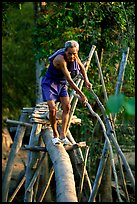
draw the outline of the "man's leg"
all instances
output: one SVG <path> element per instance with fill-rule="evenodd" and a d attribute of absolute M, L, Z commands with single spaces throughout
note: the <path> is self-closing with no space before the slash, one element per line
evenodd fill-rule
<path fill-rule="evenodd" d="M 60 139 L 64 139 L 66 136 L 66 129 L 68 121 L 70 110 L 70 103 L 69 96 L 65 96 L 67 97 L 60 97 L 60 99 L 62 106 L 63 113 L 62 114 L 62 126 L 60 134 Z"/>
<path fill-rule="evenodd" d="M 47 103 L 49 107 L 49 117 L 51 126 L 52 126 L 54 138 L 59 138 L 59 134 L 57 130 L 56 114 L 56 105 L 54 100 L 48 100 Z"/>

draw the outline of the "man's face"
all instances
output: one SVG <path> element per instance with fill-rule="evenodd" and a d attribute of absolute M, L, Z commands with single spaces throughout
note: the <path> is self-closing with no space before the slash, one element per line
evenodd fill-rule
<path fill-rule="evenodd" d="M 78 53 L 78 51 L 76 47 L 72 47 L 74 48 L 67 48 L 67 50 L 65 52 L 67 61 L 69 62 L 73 62 L 75 60 Z"/>

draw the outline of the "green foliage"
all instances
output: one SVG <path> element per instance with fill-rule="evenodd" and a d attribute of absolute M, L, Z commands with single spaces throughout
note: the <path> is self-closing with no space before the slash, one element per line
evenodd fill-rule
<path fill-rule="evenodd" d="M 125 108 L 125 112 L 129 115 L 135 116 L 135 99 L 134 97 L 128 98 L 123 95 L 125 94 L 119 94 L 117 95 L 113 95 L 109 96 L 109 97 L 106 104 L 107 108 L 110 113 L 116 113 L 120 112 L 120 111 L 122 108 L 123 107 Z"/>
<path fill-rule="evenodd" d="M 108 109 L 111 113 L 115 113 L 119 112 L 124 102 L 124 95 L 122 94 L 118 94 L 120 95 L 113 95 L 109 96 L 108 100 L 106 104 Z"/>
<path fill-rule="evenodd" d="M 6 25 L 3 26 L 2 49 L 2 100 L 3 122 L 8 117 L 12 119 L 18 119 L 20 115 L 20 110 L 24 107 L 28 106 L 29 107 L 35 104 L 35 65 L 34 56 L 32 51 L 33 47 L 32 40 L 32 29 L 34 25 L 33 18 L 33 3 L 23 3 L 21 11 L 17 8 L 10 5 L 6 10 Z"/>

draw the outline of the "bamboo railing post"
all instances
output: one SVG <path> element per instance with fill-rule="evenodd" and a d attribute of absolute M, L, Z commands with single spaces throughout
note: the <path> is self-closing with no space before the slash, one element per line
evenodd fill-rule
<path fill-rule="evenodd" d="M 122 58 L 119 71 L 118 79 L 116 85 L 115 91 L 115 95 L 118 95 L 121 91 L 122 86 L 123 82 L 125 69 L 127 62 L 127 60 L 129 52 L 129 46 L 122 54 Z M 116 116 L 116 114 L 112 114 L 114 115 L 111 117 L 113 117 L 113 121 L 115 122 Z"/>
<path fill-rule="evenodd" d="M 37 165 L 37 167 L 33 176 L 26 190 L 24 191 L 26 192 L 30 192 L 32 189 L 34 185 L 34 183 L 35 183 L 40 171 L 42 163 L 45 157 L 46 153 L 45 151 L 42 156 L 38 162 Z"/>
<path fill-rule="evenodd" d="M 84 64 L 86 73 L 88 70 L 88 68 L 90 64 L 92 57 L 96 47 L 94 44 L 91 49 L 88 57 L 85 63 Z M 80 76 L 82 75 L 79 75 L 77 83 L 77 87 L 78 85 L 81 90 L 84 82 L 82 77 Z M 73 93 L 76 91 L 73 90 L 71 94 L 69 95 L 71 95 L 70 100 L 71 102 L 74 96 Z"/>
<path fill-rule="evenodd" d="M 39 153 L 32 152 L 28 152 L 28 158 L 26 172 L 26 176 L 25 189 L 24 202 L 32 202 L 33 200 L 33 189 L 30 190 L 32 191 L 27 191 L 27 189 L 30 183 L 33 176 L 34 172 L 36 168 L 37 163 L 39 158 Z M 39 144 L 39 137 L 41 132 L 42 124 L 34 123 L 32 129 L 30 137 L 29 144 L 30 146 L 34 146 Z"/>
<path fill-rule="evenodd" d="M 106 102 L 107 99 L 107 94 L 105 84 L 104 82 L 102 70 L 100 65 L 98 55 L 96 50 L 95 52 L 95 56 L 96 62 L 98 66 L 99 73 L 101 78 L 102 87 L 105 99 Z"/>
<path fill-rule="evenodd" d="M 26 179 L 26 176 L 24 175 L 19 184 L 12 195 L 8 201 L 8 202 L 12 202 L 18 192 L 24 183 Z"/>
<path fill-rule="evenodd" d="M 104 147 L 102 153 L 102 157 L 99 163 L 98 169 L 96 175 L 93 186 L 93 189 L 89 199 L 90 202 L 95 202 L 95 198 L 97 194 L 99 187 L 101 183 L 101 181 L 103 174 L 104 169 L 107 161 L 108 153 L 108 149 L 107 140 L 105 140 Z"/>
<path fill-rule="evenodd" d="M 45 194 L 46 194 L 50 184 L 52 177 L 54 173 L 54 169 L 52 165 L 51 171 L 50 169 L 49 177 L 48 181 L 43 188 L 41 193 L 39 197 L 37 202 L 42 202 L 45 196 Z"/>
<path fill-rule="evenodd" d="M 82 175 L 80 188 L 79 197 L 79 203 L 81 200 L 82 193 L 83 187 L 84 179 L 86 167 L 88 154 L 89 152 L 89 146 L 86 146 L 86 154 L 84 163 Z"/>
<path fill-rule="evenodd" d="M 15 157 L 22 145 L 22 141 L 25 133 L 26 127 L 27 126 L 21 125 L 19 124 L 17 128 L 13 144 L 12 143 L 11 151 L 10 151 L 7 163 L 5 170 L 3 179 L 2 192 L 2 202 L 7 202 L 9 189 L 11 177 L 13 169 L 13 165 L 14 163 Z M 27 116 L 28 116 L 28 112 L 24 110 L 22 110 L 22 113 L 20 117 L 20 121 L 22 122 L 26 122 Z"/>
<path fill-rule="evenodd" d="M 115 95 L 118 95 L 121 91 L 122 86 L 123 82 L 125 69 L 127 62 L 127 60 L 129 52 L 129 47 L 125 50 L 124 51 L 122 55 L 122 59 L 120 65 L 119 73 L 118 78 L 116 85 L 115 91 Z M 116 155 L 118 156 L 118 160 L 120 169 L 120 173 L 122 181 L 123 190 L 124 190 L 127 201 L 129 202 L 130 199 L 129 198 L 128 191 L 127 190 L 126 183 L 123 171 L 121 160 L 119 156 L 120 155 Z M 116 113 L 112 115 L 113 124 L 115 124 L 116 118 Z"/>

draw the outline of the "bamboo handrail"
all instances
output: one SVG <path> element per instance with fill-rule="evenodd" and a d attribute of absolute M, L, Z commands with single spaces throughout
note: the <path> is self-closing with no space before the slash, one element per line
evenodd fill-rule
<path fill-rule="evenodd" d="M 106 133 L 106 129 L 103 122 L 102 121 L 100 117 L 97 113 L 94 112 L 92 108 L 88 102 L 85 102 L 85 103 L 89 110 L 91 114 L 97 118 L 100 123 L 102 127 L 105 138 L 107 141 L 109 147 L 111 159 L 111 162 L 114 175 L 116 184 L 117 196 L 118 194 L 119 201 L 123 202 L 122 201 L 119 190 L 118 185 L 118 180 L 117 176 L 114 162 L 113 153 L 112 147 L 109 139 Z M 79 98 L 79 97 L 76 93 L 75 96 Z M 89 202 L 91 202 L 90 199 L 89 197 Z"/>

